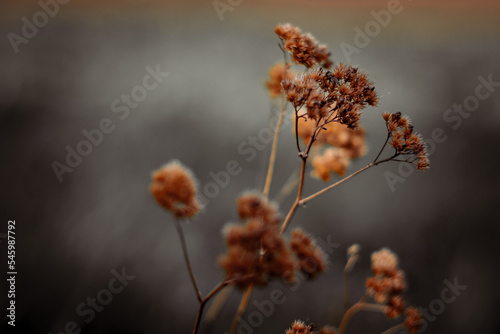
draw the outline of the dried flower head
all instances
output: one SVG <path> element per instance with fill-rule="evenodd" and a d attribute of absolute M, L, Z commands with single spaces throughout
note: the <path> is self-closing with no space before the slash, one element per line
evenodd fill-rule
<path fill-rule="evenodd" d="M 390 319 L 396 318 L 400 316 L 402 313 L 404 309 L 404 301 L 402 297 L 398 295 L 396 295 L 391 297 L 388 301 L 386 308 L 386 316 Z"/>
<path fill-rule="evenodd" d="M 175 160 L 168 163 L 158 170 L 153 173 L 150 190 L 158 203 L 166 209 L 170 211 L 177 217 L 189 218 L 199 212 L 201 205 L 197 197 L 197 184 L 190 170 L 184 166 L 179 161 Z"/>
<path fill-rule="evenodd" d="M 292 324 L 291 328 L 286 331 L 285 334 L 314 334 L 314 324 L 312 324 L 306 325 L 304 322 L 299 320 L 295 320 Z"/>
<path fill-rule="evenodd" d="M 226 226 L 223 232 L 228 246 L 228 252 L 219 258 L 219 263 L 226 271 L 228 279 L 233 279 L 238 287 L 245 288 L 250 284 L 265 285 L 269 278 L 280 278 L 289 283 L 294 282 L 297 265 L 292 253 L 279 231 L 279 220 L 276 205 L 269 203 L 266 197 L 254 191 L 244 193 L 237 199 L 238 214 L 245 224 L 231 224 Z"/>
<path fill-rule="evenodd" d="M 275 226 L 266 224 L 260 220 L 254 219 L 249 219 L 244 225 L 236 224 L 228 225 L 224 230 L 226 241 L 229 248 L 227 253 L 219 258 L 219 264 L 226 270 L 228 279 L 235 280 L 235 284 L 241 288 L 244 288 L 251 284 L 260 285 L 265 285 L 270 277 L 280 278 L 289 283 L 293 282 L 295 278 L 294 273 L 296 266 L 290 250 L 279 233 L 279 229 Z"/>
<path fill-rule="evenodd" d="M 290 67 L 283 64 L 279 63 L 270 68 L 269 73 L 269 79 L 265 82 L 266 86 L 269 91 L 271 98 L 274 98 L 280 96 L 282 92 L 282 84 L 281 86 L 282 81 L 286 79 L 290 80 L 294 78 L 295 73 L 288 68 Z"/>
<path fill-rule="evenodd" d="M 326 68 L 330 68 L 333 65 L 329 58 L 330 54 L 327 49 L 326 45 L 320 45 L 311 34 L 303 34 L 299 28 L 288 23 L 286 24 L 281 24 L 276 27 L 274 31 L 284 42 L 284 49 L 290 53 L 294 62 L 310 68 L 318 64 Z"/>
<path fill-rule="evenodd" d="M 409 331 L 408 332 L 412 334 L 417 332 L 421 327 L 423 323 L 423 321 L 422 317 L 417 309 L 413 307 L 408 307 L 405 312 L 406 318 L 404 324 L 405 328 Z"/>
<path fill-rule="evenodd" d="M 314 169 L 311 175 L 317 177 L 327 182 L 330 178 L 330 173 L 334 172 L 341 176 L 345 174 L 346 170 L 349 165 L 350 161 L 350 157 L 348 151 L 342 148 L 330 148 L 324 151 L 323 155 L 315 156 L 312 162 Z"/>
<path fill-rule="evenodd" d="M 347 262 L 345 268 L 345 272 L 350 272 L 353 268 L 359 258 L 360 245 L 356 244 L 352 244 L 347 250 Z"/>
<path fill-rule="evenodd" d="M 398 271 L 398 260 L 396 255 L 391 251 L 387 248 L 384 248 L 379 251 L 373 253 L 371 257 L 372 264 L 372 268 L 375 275 L 381 273 L 385 275 L 391 276 Z"/>
<path fill-rule="evenodd" d="M 322 251 L 315 243 L 312 238 L 301 230 L 297 228 L 291 231 L 291 248 L 299 260 L 299 266 L 301 271 L 306 274 L 309 279 L 315 278 L 320 272 L 324 272 L 326 268 L 326 261 Z"/>
<path fill-rule="evenodd" d="M 377 95 L 372 82 L 368 80 L 367 75 L 357 68 L 345 65 L 341 63 L 334 68 L 333 72 L 327 71 L 320 68 L 305 74 L 296 76 L 292 79 L 287 79 L 282 82 L 283 89 L 287 96 L 287 100 L 291 103 L 296 111 L 303 107 L 307 109 L 307 113 L 301 116 L 312 120 L 322 119 L 324 124 L 335 122 L 346 125 L 349 129 L 355 129 L 361 116 L 361 112 L 367 105 L 374 106 L 378 103 Z"/>
<path fill-rule="evenodd" d="M 410 121 L 406 116 L 402 116 L 400 112 L 394 113 L 384 113 L 383 117 L 386 123 L 387 129 L 391 139 L 390 144 L 396 151 L 397 155 L 412 155 L 413 159 L 407 161 L 416 165 L 418 170 L 422 171 L 428 169 L 430 164 L 429 163 L 426 147 L 420 135 L 414 132 L 413 127 Z"/>
<path fill-rule="evenodd" d="M 243 193 L 237 200 L 238 213 L 241 219 L 253 218 L 257 218 L 261 219 L 266 223 L 275 225 L 279 223 L 279 219 L 277 215 L 277 205 L 274 203 L 269 203 L 266 197 L 258 193 L 253 191 Z"/>
<path fill-rule="evenodd" d="M 402 313 L 404 306 L 404 301 L 401 296 L 406 286 L 404 274 L 398 267 L 398 261 L 396 255 L 388 249 L 386 248 L 372 254 L 372 268 L 374 276 L 367 279 L 366 285 L 368 294 L 372 296 L 377 303 L 386 304 L 386 316 L 390 318 L 398 317 Z"/>

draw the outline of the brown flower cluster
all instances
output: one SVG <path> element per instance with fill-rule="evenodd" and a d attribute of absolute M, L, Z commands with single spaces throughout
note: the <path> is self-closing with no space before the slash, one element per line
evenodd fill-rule
<path fill-rule="evenodd" d="M 329 148 L 324 151 L 322 155 L 318 155 L 313 158 L 312 163 L 314 169 L 311 176 L 317 177 L 324 181 L 330 181 L 331 173 L 334 172 L 341 176 L 345 174 L 346 170 L 350 163 L 348 151 L 342 148 Z"/>
<path fill-rule="evenodd" d="M 288 79 L 283 81 L 282 85 L 284 90 L 287 95 L 287 99 L 294 107 L 296 111 L 305 106 L 307 111 L 306 117 L 313 120 L 322 119 L 324 123 L 331 122 L 337 122 L 343 124 L 352 129 L 356 128 L 361 115 L 361 111 L 368 105 L 372 106 L 376 106 L 378 102 L 378 98 L 372 82 L 368 80 L 368 76 L 357 68 L 345 65 L 341 63 L 331 71 L 325 70 L 319 68 L 305 74 L 295 76 L 293 80 Z"/>
<path fill-rule="evenodd" d="M 161 168 L 153 173 L 150 190 L 158 203 L 166 209 L 172 212 L 175 217 L 182 218 L 192 217 L 199 212 L 201 205 L 197 197 L 197 184 L 190 170 L 184 166 L 179 161 L 174 160 L 165 165 Z"/>
<path fill-rule="evenodd" d="M 299 320 L 295 320 L 292 324 L 291 328 L 287 330 L 286 330 L 285 334 L 314 334 L 314 325 L 312 324 L 306 325 L 304 322 Z"/>
<path fill-rule="evenodd" d="M 317 135 L 313 146 L 317 147 L 326 144 L 334 147 L 324 150 L 322 154 L 315 155 L 312 160 L 312 164 L 314 168 L 312 175 L 326 181 L 330 180 L 331 173 L 334 172 L 341 176 L 344 175 L 346 170 L 350 163 L 351 159 L 358 158 L 366 153 L 365 136 L 365 131 L 360 127 L 351 130 L 341 123 L 332 122 L 323 126 L 323 130 Z M 305 142 L 309 141 L 315 130 L 315 125 L 313 121 L 307 121 L 303 118 L 299 118 L 298 135 Z"/>
<path fill-rule="evenodd" d="M 266 198 L 254 193 L 246 193 L 237 200 L 238 212 L 241 218 L 247 222 L 243 224 L 231 224 L 225 227 L 224 233 L 228 247 L 228 252 L 219 259 L 219 264 L 226 270 L 228 279 L 235 280 L 235 284 L 242 288 L 252 284 L 265 285 L 270 277 L 281 278 L 288 282 L 293 282 L 295 277 L 294 273 L 296 266 L 292 253 L 279 232 L 279 221 L 277 214 L 276 207 L 268 202 Z"/>
<path fill-rule="evenodd" d="M 269 73 L 269 79 L 265 82 L 266 86 L 269 91 L 271 98 L 275 98 L 281 95 L 282 91 L 282 84 L 281 86 L 282 81 L 286 79 L 290 80 L 294 78 L 295 73 L 288 68 L 290 67 L 280 63 L 270 68 Z"/>
<path fill-rule="evenodd" d="M 294 62 L 310 68 L 318 64 L 326 68 L 330 68 L 333 64 L 329 58 L 331 53 L 327 49 L 326 45 L 320 45 L 311 34 L 303 34 L 299 28 L 288 23 L 286 24 L 281 24 L 276 27 L 274 31 L 284 42 L 284 49 L 290 53 Z"/>
<path fill-rule="evenodd" d="M 237 199 L 238 213 L 244 224 L 228 224 L 224 230 L 224 235 L 229 248 L 227 253 L 220 257 L 219 264 L 226 270 L 228 280 L 234 280 L 239 287 L 244 288 L 251 284 L 265 286 L 270 278 L 280 278 L 291 284 L 295 279 L 295 272 L 298 268 L 312 279 L 325 270 L 326 262 L 320 250 L 316 246 L 310 237 L 299 230 L 294 230 L 290 244 L 287 243 L 280 233 L 280 221 L 277 214 L 276 206 L 268 202 L 266 198 L 255 192 L 247 192 Z"/>
<path fill-rule="evenodd" d="M 307 326 L 303 321 L 297 320 L 295 320 L 292 324 L 291 328 L 287 329 L 285 333 L 286 334 L 318 334 L 313 323 L 308 324 Z M 336 334 L 336 332 L 332 327 L 328 326 L 325 326 L 320 329 L 319 334 Z"/>
<path fill-rule="evenodd" d="M 376 302 L 382 304 L 386 304 L 386 316 L 389 318 L 396 318 L 404 311 L 404 301 L 401 295 L 406 286 L 403 272 L 399 269 L 396 255 L 388 249 L 386 248 L 372 254 L 372 269 L 375 276 L 368 278 L 366 284 L 368 293 L 373 296 Z"/>
<path fill-rule="evenodd" d="M 299 267 L 301 271 L 307 275 L 307 277 L 311 279 L 316 277 L 320 273 L 325 271 L 327 264 L 323 253 L 319 247 L 315 243 L 310 236 L 306 234 L 300 229 L 297 228 L 291 231 L 291 248 L 297 257 L 299 262 Z"/>
<path fill-rule="evenodd" d="M 409 333 L 414 334 L 412 333 L 417 333 L 417 332 L 421 327 L 423 323 L 423 321 L 422 317 L 420 313 L 416 308 L 412 307 L 408 307 L 405 312 L 406 318 L 404 324 Z"/>
<path fill-rule="evenodd" d="M 406 116 L 402 116 L 400 112 L 394 113 L 384 113 L 383 117 L 386 123 L 387 129 L 391 138 L 390 145 L 395 149 L 397 154 L 410 155 L 414 155 L 415 159 L 410 162 L 414 163 L 417 166 L 418 170 L 425 170 L 429 168 L 429 162 L 425 144 L 423 142 L 421 136 L 413 131 L 413 126 Z"/>
<path fill-rule="evenodd" d="M 404 300 L 401 295 L 406 286 L 403 272 L 399 268 L 398 260 L 395 254 L 385 247 L 383 249 L 372 254 L 372 269 L 375 277 L 368 278 L 366 284 L 368 293 L 373 296 L 376 302 L 382 304 L 386 304 L 386 316 L 392 319 L 400 316 L 404 310 L 405 304 Z M 405 312 L 406 318 L 405 325 L 410 333 L 414 333 L 421 327 L 422 320 L 418 310 L 413 307 L 408 307 Z"/>

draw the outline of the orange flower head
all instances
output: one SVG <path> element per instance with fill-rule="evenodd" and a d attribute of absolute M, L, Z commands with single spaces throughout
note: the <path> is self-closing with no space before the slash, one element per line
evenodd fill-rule
<path fill-rule="evenodd" d="M 408 307 L 405 312 L 406 318 L 404 323 L 405 327 L 408 331 L 408 332 L 412 334 L 417 332 L 421 327 L 423 323 L 423 321 L 422 317 L 417 309 L 413 307 Z"/>
<path fill-rule="evenodd" d="M 297 320 L 292 323 L 292 324 L 291 328 L 286 331 L 285 334 L 314 334 L 314 325 L 312 324 L 306 325 L 303 321 Z"/>
<path fill-rule="evenodd" d="M 186 218 L 191 217 L 198 213 L 201 208 L 201 205 L 197 197 L 197 184 L 190 170 L 183 165 L 179 161 L 175 160 L 168 163 L 158 170 L 153 173 L 150 190 L 158 203 L 163 207 L 174 214 L 175 217 L 182 218 Z"/>
<path fill-rule="evenodd" d="M 274 225 L 279 224 L 279 219 L 277 215 L 277 208 L 276 204 L 269 202 L 266 197 L 254 191 L 244 192 L 237 200 L 238 213 L 241 219 L 254 218 L 262 219 L 266 223 Z"/>
<path fill-rule="evenodd" d="M 326 68 L 330 68 L 333 64 L 329 58 L 331 53 L 327 49 L 326 45 L 320 45 L 311 34 L 303 34 L 299 28 L 288 23 L 286 24 L 281 24 L 276 27 L 274 31 L 284 42 L 284 49 L 290 53 L 293 61 L 309 68 L 313 67 L 318 64 Z"/>
<path fill-rule="evenodd" d="M 281 84 L 284 79 L 292 80 L 294 76 L 294 72 L 289 69 L 289 66 L 285 66 L 284 64 L 280 63 L 270 68 L 269 73 L 269 79 L 265 82 L 266 86 L 269 91 L 271 98 L 275 98 L 281 95 L 282 91 L 282 86 Z"/>
<path fill-rule="evenodd" d="M 301 271 L 306 274 L 309 279 L 313 279 L 320 273 L 325 271 L 327 266 L 324 254 L 320 248 L 316 244 L 310 236 L 305 233 L 300 229 L 297 228 L 291 231 L 291 248 L 299 260 L 299 266 Z"/>

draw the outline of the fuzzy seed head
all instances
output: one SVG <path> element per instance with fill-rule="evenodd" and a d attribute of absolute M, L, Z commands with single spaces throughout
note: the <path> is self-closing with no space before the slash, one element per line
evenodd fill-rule
<path fill-rule="evenodd" d="M 379 251 L 373 253 L 371 257 L 372 263 L 372 268 L 375 275 L 382 273 L 388 275 L 392 275 L 398 271 L 398 260 L 395 254 L 387 248 L 384 248 Z"/>
<path fill-rule="evenodd" d="M 167 210 L 172 212 L 176 218 L 188 218 L 193 216 L 199 212 L 201 205 L 197 197 L 197 184 L 190 170 L 176 160 L 168 163 L 158 170 L 153 173 L 150 190 L 158 203 Z"/>
<path fill-rule="evenodd" d="M 320 273 L 325 271 L 327 266 L 323 251 L 319 248 L 310 236 L 305 233 L 300 229 L 297 228 L 291 231 L 291 248 L 299 260 L 299 266 L 301 271 L 306 274 L 309 279 L 313 279 Z"/>
<path fill-rule="evenodd" d="M 408 331 L 408 332 L 412 334 L 417 332 L 421 327 L 423 323 L 423 321 L 422 317 L 417 309 L 413 307 L 408 307 L 405 312 L 406 318 L 404 323 L 405 327 Z"/>
<path fill-rule="evenodd" d="M 303 321 L 297 320 L 295 320 L 292 324 L 291 328 L 286 331 L 285 334 L 314 334 L 314 325 L 312 324 L 306 325 Z"/>

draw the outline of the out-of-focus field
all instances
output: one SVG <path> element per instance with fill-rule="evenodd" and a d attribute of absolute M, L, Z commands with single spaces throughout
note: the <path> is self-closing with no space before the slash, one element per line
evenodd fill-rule
<path fill-rule="evenodd" d="M 411 117 L 416 129 L 428 140 L 441 128 L 444 140 L 429 142 L 431 169 L 424 173 L 411 173 L 391 189 L 386 180 L 386 171 L 398 174 L 398 164 L 377 166 L 298 211 L 292 225 L 340 245 L 330 256 L 328 273 L 294 291 L 278 282 L 254 292 L 254 301 L 267 300 L 273 287 L 283 290 L 286 300 L 254 333 L 282 333 L 298 318 L 321 325 L 328 323 L 338 325 L 342 304 L 342 273 L 347 246 L 359 242 L 363 256 L 351 276 L 354 299 L 363 296 L 365 279 L 370 273 L 370 253 L 386 246 L 397 253 L 408 282 L 407 300 L 414 305 L 428 308 L 441 298 L 446 279 L 468 287 L 429 321 L 425 333 L 495 333 L 500 327 L 496 314 L 500 216 L 498 212 L 500 116 L 500 14 L 498 1 L 401 1 L 401 10 L 357 52 L 349 55 L 342 51 L 342 44 L 355 46 L 356 30 L 375 20 L 371 13 L 387 9 L 387 1 L 332 2 L 322 1 L 245 1 L 219 16 L 211 1 L 179 2 L 143 1 L 69 2 L 15 53 L 7 37 L 10 32 L 20 34 L 24 16 L 31 20 L 40 7 L 35 3 L 4 4 L 0 18 L 0 111 L 2 220 L 16 219 L 18 275 L 17 282 L 17 331 L 36 333 L 61 333 L 68 321 L 75 321 L 84 333 L 190 333 L 198 306 L 184 264 L 171 216 L 158 207 L 148 192 L 151 171 L 175 157 L 192 168 L 202 187 L 213 181 L 210 174 L 225 170 L 228 161 L 236 160 L 242 169 L 185 228 L 192 264 L 202 292 L 206 293 L 224 277 L 215 260 L 226 250 L 221 232 L 225 223 L 238 221 L 234 200 L 244 189 L 262 189 L 270 147 L 259 150 L 254 160 L 237 148 L 268 125 L 272 104 L 263 85 L 269 67 L 283 59 L 273 27 L 278 23 L 291 22 L 329 46 L 334 62 L 347 62 L 368 72 L 381 98 L 379 107 L 366 109 L 362 123 L 367 132 L 368 155 L 352 164 L 351 172 L 371 161 L 385 139 L 382 111 L 399 111 Z M 81 131 L 96 129 L 103 119 L 109 119 L 114 127 L 60 183 L 52 167 L 53 161 L 64 163 L 68 147 L 75 149 L 84 136 Z M 114 269 L 136 276 L 91 322 L 77 312 L 77 307 L 106 287 Z M 299 164 L 289 121 L 281 136 L 272 198 Z M 140 103 L 126 111 L 114 112 L 112 105 L 139 85 L 148 73 L 147 67 L 169 73 Z M 380 333 L 395 323 L 378 314 L 358 314 L 353 321 L 351 333 Z M 223 333 L 229 330 L 241 293 L 235 290 L 212 328 L 203 323 L 201 333 Z M 470 113 L 460 116 L 447 110 L 472 99 L 483 79 L 495 82 L 480 91 L 487 95 Z M 308 177 L 304 193 L 310 194 L 324 186 L 320 181 Z M 279 204 L 282 212 L 289 210 L 293 195 Z M 0 251 L 6 255 L 5 242 L 0 243 Z M 247 314 L 256 309 L 252 299 Z M 0 272 L 0 280 L 5 283 L 5 271 Z M 9 329 L 4 319 L 0 328 Z"/>

